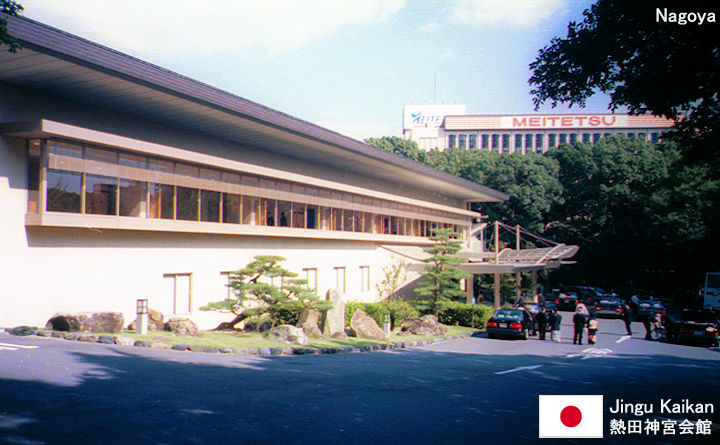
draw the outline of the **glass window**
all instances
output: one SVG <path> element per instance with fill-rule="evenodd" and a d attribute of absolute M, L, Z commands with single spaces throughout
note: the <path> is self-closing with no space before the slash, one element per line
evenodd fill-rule
<path fill-rule="evenodd" d="M 46 211 L 81 213 L 81 174 L 48 169 L 47 176 L 47 190 Z"/>
<path fill-rule="evenodd" d="M 317 268 L 302 268 L 304 278 L 307 282 L 307 287 L 315 293 L 313 294 L 317 294 Z"/>
<path fill-rule="evenodd" d="M 373 233 L 373 222 L 374 218 L 372 217 L 375 216 L 371 213 L 365 213 L 364 215 L 364 219 L 365 219 L 363 228 L 365 233 Z"/>
<path fill-rule="evenodd" d="M 643 139 L 641 140 L 646 140 L 647 138 L 647 137 L 646 133 L 638 133 L 638 138 Z"/>
<path fill-rule="evenodd" d="M 360 266 L 361 282 L 361 290 L 362 292 L 366 292 L 370 290 L 370 266 Z"/>
<path fill-rule="evenodd" d="M 355 213 L 351 210 L 345 209 L 343 211 L 343 230 L 346 231 L 353 231 L 353 213 Z"/>
<path fill-rule="evenodd" d="M 651 141 L 653 144 L 657 144 L 659 141 L 659 133 L 655 132 L 651 133 Z"/>
<path fill-rule="evenodd" d="M 342 292 L 346 292 L 345 275 L 345 267 L 335 267 L 336 277 L 336 288 Z"/>
<path fill-rule="evenodd" d="M 364 222 L 364 220 L 363 213 L 359 211 L 354 211 L 353 214 L 353 230 L 356 232 L 362 232 L 363 230 L 362 226 Z"/>
<path fill-rule="evenodd" d="M 492 149 L 496 152 L 499 148 L 500 135 L 498 134 L 493 134 L 492 137 Z"/>
<path fill-rule="evenodd" d="M 515 149 L 521 149 L 522 147 L 522 142 L 523 136 L 519 134 L 515 134 L 517 135 L 514 135 Z"/>
<path fill-rule="evenodd" d="M 119 206 L 119 212 L 120 216 L 141 216 L 146 192 L 146 183 L 144 182 L 121 179 L 119 181 L 119 197 L 120 201 Z"/>
<path fill-rule="evenodd" d="M 181 220 L 198 221 L 198 201 L 199 193 L 198 189 L 177 186 L 177 219 Z"/>
<path fill-rule="evenodd" d="M 525 147 L 526 151 L 530 151 L 533 147 L 533 135 L 529 134 L 525 135 Z"/>
<path fill-rule="evenodd" d="M 149 190 L 148 217 L 151 218 L 174 219 L 174 186 L 165 184 L 150 183 L 148 187 Z"/>
<path fill-rule="evenodd" d="M 467 135 L 463 134 L 458 136 L 458 147 L 461 148 L 467 148 Z"/>
<path fill-rule="evenodd" d="M 562 144 L 566 144 L 568 140 L 568 135 L 565 133 L 561 133 L 559 136 L 559 143 Z"/>
<path fill-rule="evenodd" d="M 278 225 L 282 227 L 291 227 L 292 210 L 292 206 L 291 202 L 283 201 L 278 201 L 277 205 Z"/>
<path fill-rule="evenodd" d="M 140 156 L 129 154 L 119 153 L 119 163 L 121 166 L 138 168 L 141 169 L 145 169 L 147 164 L 147 160 L 144 156 Z"/>
<path fill-rule="evenodd" d="M 242 200 L 242 196 L 236 194 L 222 193 L 222 205 L 223 223 L 233 223 L 237 224 L 241 222 Z"/>
<path fill-rule="evenodd" d="M 292 228 L 305 228 L 306 219 L 305 204 L 299 203 L 292 203 Z"/>
<path fill-rule="evenodd" d="M 317 206 L 307 205 L 306 208 L 306 228 L 311 229 L 318 229 L 318 214 L 319 214 Z"/>
<path fill-rule="evenodd" d="M 333 230 L 339 231 L 343 230 L 343 226 L 342 209 L 333 208 L 331 211 L 331 221 L 330 228 Z"/>
<path fill-rule="evenodd" d="M 544 147 L 543 140 L 544 139 L 543 134 L 536 134 L 535 137 L 535 143 L 536 151 L 541 153 Z"/>
<path fill-rule="evenodd" d="M 508 148 L 509 150 L 510 142 L 510 135 L 506 134 L 503 134 L 502 137 L 502 143 L 503 151 L 506 151 Z"/>
<path fill-rule="evenodd" d="M 456 146 L 456 135 L 449 135 L 448 138 L 448 148 L 455 148 Z"/>
<path fill-rule="evenodd" d="M 477 147 L 477 135 L 475 134 L 470 134 L 469 137 L 468 148 L 471 149 L 476 149 Z"/>
<path fill-rule="evenodd" d="M 89 214 L 112 215 L 117 215 L 117 196 L 118 180 L 115 178 L 87 174 L 85 181 L 85 213 Z"/>
<path fill-rule="evenodd" d="M 200 197 L 201 221 L 212 222 L 220 222 L 220 192 L 204 190 L 201 190 Z"/>
<path fill-rule="evenodd" d="M 574 133 L 573 133 L 571 134 L 570 135 L 570 144 L 576 144 L 578 140 L 578 135 Z"/>
<path fill-rule="evenodd" d="M 481 136 L 482 144 L 482 149 L 489 149 L 489 136 L 488 134 L 484 134 Z"/>
<path fill-rule="evenodd" d="M 556 147 L 557 139 L 557 135 L 554 133 L 550 133 L 549 136 L 549 141 L 548 143 L 549 147 L 553 148 Z"/>
<path fill-rule="evenodd" d="M 635 137 L 635 133 L 633 132 L 629 132 L 628 134 L 627 132 L 627 137 L 629 138 L 633 138 Z"/>
<path fill-rule="evenodd" d="M 592 136 L 588 133 L 583 133 L 582 136 L 582 142 L 585 143 L 590 143 L 591 137 Z"/>
<path fill-rule="evenodd" d="M 593 144 L 594 144 L 598 143 L 601 138 L 601 133 L 594 133 L 593 136 Z"/>

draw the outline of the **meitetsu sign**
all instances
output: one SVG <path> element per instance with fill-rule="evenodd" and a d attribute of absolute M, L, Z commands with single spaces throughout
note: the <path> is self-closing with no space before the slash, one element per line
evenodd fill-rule
<path fill-rule="evenodd" d="M 406 130 L 416 128 L 439 128 L 442 124 L 445 116 L 452 115 L 466 115 L 466 105 L 460 104 L 426 104 L 424 105 L 405 105 L 403 115 L 403 129 Z"/>
<path fill-rule="evenodd" d="M 501 128 L 515 129 L 530 128 L 586 128 L 591 127 L 604 128 L 625 127 L 629 126 L 628 115 L 596 115 L 591 114 L 587 115 L 538 115 L 516 116 L 500 116 Z"/>

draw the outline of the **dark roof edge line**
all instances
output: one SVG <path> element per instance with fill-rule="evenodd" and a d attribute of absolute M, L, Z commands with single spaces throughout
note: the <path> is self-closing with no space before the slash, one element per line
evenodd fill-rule
<path fill-rule="evenodd" d="M 114 76 L 206 106 L 294 134 L 377 160 L 388 162 L 396 166 L 430 176 L 469 190 L 503 200 L 509 199 L 507 195 L 483 185 L 446 173 L 423 164 L 377 148 L 338 133 L 257 103 L 110 48 L 28 18 L 6 16 L 12 35 L 32 49 Z M 52 38 L 40 39 L 41 34 L 53 34 Z M 135 73 L 130 72 L 133 65 L 138 69 Z M 82 51 L 77 45 L 85 46 Z"/>

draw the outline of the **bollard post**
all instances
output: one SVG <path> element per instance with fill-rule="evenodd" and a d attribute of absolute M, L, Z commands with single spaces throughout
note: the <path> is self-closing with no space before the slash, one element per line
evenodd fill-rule
<path fill-rule="evenodd" d="M 149 322 L 148 299 L 138 299 L 137 304 L 136 332 L 141 335 L 144 335 L 148 333 Z"/>
<path fill-rule="evenodd" d="M 391 322 L 390 315 L 389 313 L 385 313 L 384 318 L 384 331 L 386 335 L 390 335 L 390 328 Z"/>

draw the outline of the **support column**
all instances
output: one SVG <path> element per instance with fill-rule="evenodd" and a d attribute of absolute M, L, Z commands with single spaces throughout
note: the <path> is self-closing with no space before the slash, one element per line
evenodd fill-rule
<path fill-rule="evenodd" d="M 521 272 L 516 272 L 515 277 L 516 275 L 516 280 L 515 293 L 517 302 L 519 303 L 521 299 L 522 295 L 522 276 Z"/>
<path fill-rule="evenodd" d="M 466 283 L 466 303 L 469 304 L 475 304 L 474 299 L 475 301 L 474 288 L 474 283 L 475 275 L 471 274 L 470 278 L 465 279 Z"/>
<path fill-rule="evenodd" d="M 500 308 L 501 304 L 500 291 L 500 274 L 496 273 L 494 275 L 494 308 L 496 309 Z"/>
<path fill-rule="evenodd" d="M 538 293 L 537 273 L 537 271 L 533 270 L 532 273 L 532 292 L 534 298 Z"/>

